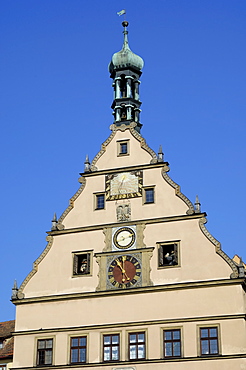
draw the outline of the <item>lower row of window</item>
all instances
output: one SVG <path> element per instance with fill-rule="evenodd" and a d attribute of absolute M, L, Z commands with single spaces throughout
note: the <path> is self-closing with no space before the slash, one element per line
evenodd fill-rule
<path fill-rule="evenodd" d="M 218 327 L 202 327 L 200 330 L 200 352 L 201 356 L 215 355 L 219 355 L 218 336 Z M 182 356 L 181 349 L 181 329 L 176 329 L 172 330 L 163 330 L 163 350 L 164 358 L 177 358 Z M 146 333 L 141 331 L 137 332 L 129 333 L 128 340 L 128 360 L 140 360 L 146 358 Z M 103 336 L 103 362 L 120 361 L 120 334 L 107 334 Z M 87 336 L 81 336 L 77 337 L 71 337 L 70 359 L 70 363 L 73 364 L 83 363 L 87 362 Z M 37 346 L 37 365 L 52 365 L 53 357 L 53 339 L 39 339 Z"/>

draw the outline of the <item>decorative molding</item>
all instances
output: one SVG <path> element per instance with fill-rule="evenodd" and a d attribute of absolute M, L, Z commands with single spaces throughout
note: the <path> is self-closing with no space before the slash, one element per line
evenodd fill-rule
<path fill-rule="evenodd" d="M 134 220 L 134 224 L 152 224 L 168 222 L 184 221 L 189 220 L 197 219 L 206 216 L 206 213 L 204 213 L 198 214 L 194 213 L 191 215 L 183 215 L 164 217 L 157 218 L 147 219 Z M 76 233 L 91 231 L 100 230 L 110 227 L 118 227 L 122 226 L 122 223 L 116 222 L 112 223 L 106 224 L 96 224 L 92 226 L 87 226 L 74 228 L 66 229 L 59 231 L 52 231 L 46 232 L 50 235 L 58 235 Z M 131 226 L 132 222 L 128 221 L 124 223 L 124 226 Z"/>
<path fill-rule="evenodd" d="M 195 211 L 194 207 L 192 203 L 181 191 L 181 190 L 180 186 L 171 179 L 167 174 L 165 168 L 163 168 L 162 171 L 162 175 L 165 181 L 175 189 L 175 193 L 180 199 L 184 201 L 184 202 L 188 207 L 188 209 L 186 213 L 189 215 L 191 215 L 195 213 Z"/>
<path fill-rule="evenodd" d="M 216 288 L 220 286 L 236 285 L 240 285 L 246 291 L 245 278 L 238 278 L 236 279 L 223 279 L 217 280 L 197 281 L 193 281 L 185 283 L 174 283 L 163 285 L 158 285 L 141 287 L 137 288 L 125 289 L 124 294 L 122 290 L 108 291 L 105 290 L 103 291 L 72 293 L 61 294 L 59 295 L 43 296 L 26 298 L 21 300 L 17 299 L 12 301 L 15 305 L 24 304 L 38 304 L 42 302 L 50 302 L 71 300 L 82 299 L 91 299 L 101 297 L 105 297 L 109 295 L 113 296 L 113 295 L 117 296 L 118 294 L 122 295 L 122 294 L 128 295 L 129 294 L 142 294 L 147 292 L 152 293 L 167 291 L 176 291 L 180 290 L 193 289 L 206 288 L 211 287 Z M 98 264 L 103 253 L 95 255 Z M 106 264 L 105 266 L 105 272 L 106 270 Z M 99 274 L 98 275 L 100 277 L 99 282 L 101 278 Z"/>
<path fill-rule="evenodd" d="M 232 260 L 221 248 L 221 243 L 216 239 L 212 236 L 205 226 L 206 222 L 207 224 L 207 219 L 204 217 L 199 220 L 199 224 L 200 228 L 203 233 L 212 244 L 214 244 L 217 255 L 218 254 L 227 262 L 233 271 L 233 272 L 230 276 L 231 279 L 234 279 L 239 277 L 238 269 L 237 268 L 235 264 Z"/>
<path fill-rule="evenodd" d="M 84 190 L 86 183 L 86 178 L 82 176 L 82 177 L 79 178 L 79 181 L 81 184 L 80 188 L 78 190 L 69 201 L 69 205 L 62 214 L 58 221 L 58 225 L 61 225 L 63 220 L 64 220 L 67 215 L 74 207 L 74 203 L 75 201 L 82 192 Z"/>
<path fill-rule="evenodd" d="M 152 158 L 150 162 L 152 164 L 154 164 L 158 162 L 158 159 L 156 154 L 147 144 L 144 138 L 137 132 L 132 124 L 130 124 L 130 130 L 131 134 L 140 142 L 141 149 L 142 148 L 150 154 Z"/>
<path fill-rule="evenodd" d="M 51 247 L 53 243 L 53 236 L 49 235 L 46 238 L 47 242 L 48 242 L 46 247 L 39 257 L 37 258 L 33 264 L 33 268 L 31 272 L 30 272 L 22 283 L 18 291 L 17 295 L 18 299 L 23 299 L 25 296 L 23 292 L 23 290 L 26 285 L 29 281 L 35 274 L 38 270 L 38 266 L 39 264 L 47 254 L 51 248 Z"/>
<path fill-rule="evenodd" d="M 99 152 L 97 154 L 92 161 L 90 168 L 92 172 L 97 171 L 97 167 L 95 165 L 101 156 L 106 152 L 106 148 L 109 143 L 111 142 L 114 137 L 116 133 L 116 129 L 114 132 L 113 130 L 109 137 L 105 140 L 101 146 L 101 148 Z M 110 127 L 111 129 L 111 126 Z"/>

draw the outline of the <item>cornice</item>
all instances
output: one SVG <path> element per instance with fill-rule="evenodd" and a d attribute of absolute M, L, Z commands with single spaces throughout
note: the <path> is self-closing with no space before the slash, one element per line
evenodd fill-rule
<path fill-rule="evenodd" d="M 69 205 L 66 209 L 62 214 L 58 221 L 58 224 L 62 224 L 62 222 L 67 215 L 74 207 L 74 203 L 76 199 L 77 199 L 84 189 L 86 184 L 86 178 L 82 177 L 80 180 L 81 185 L 79 189 L 78 190 L 69 201 Z"/>
<path fill-rule="evenodd" d="M 221 248 L 221 243 L 216 239 L 212 236 L 205 226 L 206 222 L 207 224 L 207 219 L 204 217 L 202 217 L 199 221 L 199 225 L 201 230 L 203 233 L 212 244 L 214 244 L 217 255 L 218 254 L 226 261 L 233 271 L 231 275 L 230 274 L 231 279 L 235 279 L 239 277 L 239 272 L 237 267 L 233 261 Z"/>
<path fill-rule="evenodd" d="M 168 222 L 184 221 L 202 218 L 206 216 L 206 213 L 201 213 L 199 214 L 195 213 L 191 215 L 181 215 L 175 216 L 163 217 L 148 219 L 137 220 L 133 220 L 129 222 L 124 222 L 124 226 L 129 226 L 133 224 L 154 224 Z M 117 227 L 122 226 L 122 223 L 118 222 L 119 223 L 113 223 L 103 224 L 74 228 L 52 231 L 48 231 L 47 234 L 52 236 L 66 234 L 83 232 L 99 230 L 102 230 L 106 228 L 113 227 Z"/>
<path fill-rule="evenodd" d="M 238 278 L 236 279 L 224 279 L 216 280 L 200 281 L 196 281 L 181 283 L 168 284 L 164 285 L 148 286 L 128 289 L 123 291 L 121 290 L 116 290 L 98 291 L 78 293 L 55 295 L 26 298 L 22 297 L 18 297 L 21 299 L 13 299 L 12 301 L 15 305 L 26 304 L 34 304 L 42 302 L 48 302 L 61 301 L 81 299 L 89 299 L 121 295 L 123 294 L 126 295 L 161 292 L 165 291 L 194 289 L 207 288 L 231 285 L 242 285 L 244 288 L 245 282 L 245 278 Z"/>
<path fill-rule="evenodd" d="M 166 182 L 170 185 L 175 189 L 175 193 L 180 199 L 184 201 L 184 202 L 188 207 L 188 209 L 186 213 L 189 215 L 191 215 L 195 213 L 195 211 L 194 207 L 192 203 L 181 191 L 181 190 L 180 186 L 176 183 L 169 177 L 167 173 L 167 169 L 163 168 L 162 172 L 162 176 Z"/>
<path fill-rule="evenodd" d="M 208 322 L 215 321 L 218 323 L 225 320 L 246 320 L 245 314 L 235 314 L 233 315 L 218 315 L 208 316 L 184 317 L 168 319 L 154 320 L 150 320 L 130 322 L 119 322 L 110 324 L 106 323 L 105 324 L 93 325 L 65 327 L 56 327 L 44 329 L 45 328 L 39 329 L 25 330 L 15 331 L 12 336 L 30 335 L 30 334 L 34 335 L 42 333 L 42 334 L 58 332 L 84 331 L 101 330 L 107 330 L 113 328 L 119 328 L 143 327 L 147 327 L 155 325 L 161 326 L 166 325 L 172 325 L 177 324 L 181 325 L 187 323 Z"/>
<path fill-rule="evenodd" d="M 22 300 L 24 297 L 23 289 L 29 281 L 38 270 L 38 266 L 39 264 L 47 254 L 51 248 L 51 247 L 53 243 L 53 236 L 49 235 L 46 237 L 47 243 L 48 241 L 47 245 L 41 254 L 35 261 L 33 264 L 33 268 L 31 272 L 30 272 L 22 283 L 19 289 L 18 290 L 18 294 L 17 292 L 18 299 Z"/>
<path fill-rule="evenodd" d="M 155 163 L 152 163 L 139 165 L 123 167 L 111 168 L 112 169 L 99 170 L 95 172 L 87 172 L 79 174 L 84 178 L 85 177 L 89 177 L 102 175 L 114 173 L 128 172 L 137 170 L 141 170 L 157 168 L 163 167 L 168 168 L 166 167 L 170 164 L 167 162 L 159 162 Z"/>

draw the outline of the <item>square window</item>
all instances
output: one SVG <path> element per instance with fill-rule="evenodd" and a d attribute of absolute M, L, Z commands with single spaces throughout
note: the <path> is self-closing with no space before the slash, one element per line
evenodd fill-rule
<path fill-rule="evenodd" d="M 52 365 L 53 347 L 53 339 L 39 339 L 37 343 L 37 365 Z"/>
<path fill-rule="evenodd" d="M 127 154 L 128 152 L 127 143 L 120 143 L 120 154 Z"/>
<path fill-rule="evenodd" d="M 133 360 L 144 359 L 146 358 L 146 351 L 145 336 L 145 332 L 138 332 L 136 333 L 129 333 L 129 360 Z"/>
<path fill-rule="evenodd" d="M 86 361 L 87 340 L 87 339 L 86 335 L 82 337 L 72 337 L 71 340 L 71 358 L 70 360 L 71 364 L 74 363 L 85 363 Z"/>
<path fill-rule="evenodd" d="M 95 210 L 100 210 L 105 208 L 105 194 L 103 193 L 99 193 L 101 194 L 95 194 Z"/>
<path fill-rule="evenodd" d="M 147 204 L 154 203 L 155 199 L 154 194 L 154 187 L 150 187 L 148 188 L 144 188 L 144 203 Z"/>
<path fill-rule="evenodd" d="M 160 243 L 158 246 L 158 267 L 166 267 L 178 265 L 178 255 L 179 243 Z"/>
<path fill-rule="evenodd" d="M 118 156 L 122 156 L 129 155 L 129 140 L 123 140 L 125 141 L 121 140 L 123 141 L 118 141 L 117 144 L 117 154 Z"/>
<path fill-rule="evenodd" d="M 216 327 L 209 327 L 205 328 L 200 328 L 200 352 L 202 356 L 211 355 L 217 355 L 219 354 L 218 337 L 218 328 Z"/>
<path fill-rule="evenodd" d="M 84 253 L 74 254 L 73 257 L 73 275 L 90 275 L 91 273 L 91 252 L 86 252 L 88 253 Z"/>
<path fill-rule="evenodd" d="M 103 336 L 103 360 L 104 362 L 111 361 L 119 361 L 119 343 L 120 341 L 119 334 L 109 334 Z"/>
<path fill-rule="evenodd" d="M 177 357 L 181 357 L 181 336 L 180 329 L 177 329 L 173 330 L 164 330 L 163 334 L 164 338 L 164 358 L 170 358 Z"/>

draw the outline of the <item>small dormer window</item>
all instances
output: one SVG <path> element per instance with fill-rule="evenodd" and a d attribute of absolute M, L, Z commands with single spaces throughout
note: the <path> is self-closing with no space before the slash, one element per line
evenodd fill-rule
<path fill-rule="evenodd" d="M 118 141 L 117 144 L 117 154 L 118 156 L 122 156 L 129 155 L 129 140 L 121 140 L 123 141 Z"/>

